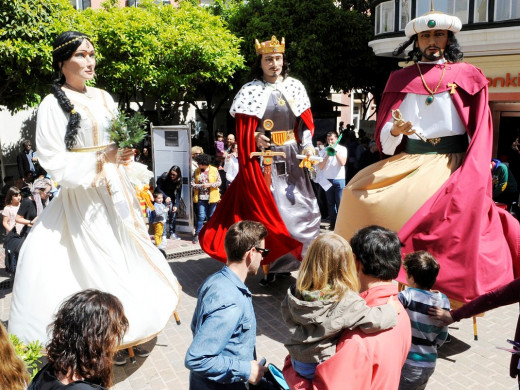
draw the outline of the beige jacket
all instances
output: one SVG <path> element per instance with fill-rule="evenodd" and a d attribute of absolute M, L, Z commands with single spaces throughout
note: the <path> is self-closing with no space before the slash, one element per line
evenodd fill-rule
<path fill-rule="evenodd" d="M 352 329 L 359 326 L 366 333 L 374 333 L 394 327 L 397 323 L 397 312 L 393 305 L 389 304 L 372 308 L 367 305 L 363 298 L 353 291 L 346 292 L 341 301 L 326 300 L 309 302 L 298 299 L 294 295 L 294 286 L 288 289 L 287 294 L 281 305 L 282 316 L 290 331 L 291 335 L 284 344 L 288 350 L 292 358 L 298 361 L 306 363 L 320 363 L 334 354 L 337 342 L 343 329 Z"/>

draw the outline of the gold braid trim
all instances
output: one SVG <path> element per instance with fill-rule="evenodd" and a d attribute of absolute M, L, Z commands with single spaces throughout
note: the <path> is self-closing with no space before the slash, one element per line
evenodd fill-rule
<path fill-rule="evenodd" d="M 103 150 L 107 148 L 108 145 L 100 145 L 102 146 L 98 146 L 79 148 L 74 148 L 69 151 L 71 152 L 98 152 Z"/>
<path fill-rule="evenodd" d="M 54 51 L 54 52 L 64 47 L 65 46 L 69 45 L 71 43 L 76 41 L 80 39 L 89 39 L 89 37 L 85 35 L 81 36 L 79 36 L 74 38 L 67 42 L 59 46 L 52 50 Z"/>

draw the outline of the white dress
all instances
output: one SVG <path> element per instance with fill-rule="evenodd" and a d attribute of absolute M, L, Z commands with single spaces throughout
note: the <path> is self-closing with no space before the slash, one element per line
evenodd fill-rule
<path fill-rule="evenodd" d="M 93 288 L 111 293 L 121 300 L 130 325 L 123 342 L 124 346 L 136 345 L 151 339 L 163 329 L 173 313 L 179 300 L 179 285 L 167 262 L 148 236 L 134 189 L 127 174 L 135 163 L 127 167 L 106 162 L 98 173 L 97 151 L 109 143 L 108 128 L 117 111 L 116 106 L 109 94 L 99 89 L 89 88 L 89 96 L 66 90 L 67 95 L 82 118 L 74 151 L 66 151 L 64 139 L 68 118 L 53 95 L 46 96 L 38 110 L 36 138 L 40 163 L 61 186 L 60 192 L 43 211 L 22 246 L 14 284 L 9 323 L 9 331 L 27 342 L 37 340 L 45 344 L 48 340 L 47 329 L 62 302 L 71 295 L 81 290 Z"/>

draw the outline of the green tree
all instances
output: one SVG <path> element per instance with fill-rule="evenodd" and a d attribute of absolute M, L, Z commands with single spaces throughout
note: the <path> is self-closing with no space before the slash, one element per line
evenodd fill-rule
<path fill-rule="evenodd" d="M 194 101 L 200 88 L 211 83 L 217 85 L 227 85 L 237 68 L 242 67 L 243 59 L 239 52 L 239 39 L 229 32 L 219 17 L 213 16 L 206 10 L 183 1 L 179 8 L 168 6 L 156 5 L 149 1 L 138 7 L 119 8 L 110 6 L 104 9 L 84 11 L 85 16 L 92 21 L 92 35 L 96 38 L 99 57 L 97 82 L 118 96 L 121 109 L 128 110 L 130 102 L 134 101 L 141 105 L 140 110 L 151 105 L 160 115 L 160 122 L 171 120 L 182 101 Z"/>
<path fill-rule="evenodd" d="M 279 39 L 285 36 L 287 57 L 290 64 L 290 73 L 304 82 L 310 95 L 323 97 L 329 94 L 331 89 L 346 92 L 353 90 L 361 90 L 379 96 L 391 70 L 397 65 L 395 60 L 389 61 L 376 57 L 368 43 L 373 37 L 373 23 L 367 10 L 368 1 L 348 1 L 338 2 L 331 0 L 250 0 L 239 9 L 229 20 L 230 29 L 243 39 L 242 51 L 250 64 L 254 61 L 255 53 L 253 44 L 254 39 L 267 40 L 274 34 Z"/>
<path fill-rule="evenodd" d="M 49 91 L 49 85 L 52 78 L 52 42 L 58 33 L 70 28 L 74 20 L 73 15 L 75 11 L 68 0 L 1 0 L 0 5 L 0 105 L 5 106 L 11 111 L 16 111 L 28 106 L 36 106 Z"/>

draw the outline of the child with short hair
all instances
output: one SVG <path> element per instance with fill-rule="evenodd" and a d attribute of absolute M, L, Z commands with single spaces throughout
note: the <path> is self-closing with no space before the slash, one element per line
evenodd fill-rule
<path fill-rule="evenodd" d="M 397 324 L 397 302 L 390 299 L 388 304 L 372 308 L 358 295 L 359 285 L 353 252 L 347 241 L 337 234 L 331 232 L 319 235 L 310 245 L 300 267 L 296 285 L 290 288 L 281 306 L 282 316 L 290 331 L 290 337 L 284 344 L 289 351 L 293 367 L 297 373 L 306 378 L 313 379 L 317 365 L 327 359 L 335 353 L 336 345 L 344 329 L 352 329 L 360 326 L 365 333 L 372 333 L 393 327 Z"/>
<path fill-rule="evenodd" d="M 167 219 L 168 213 L 168 208 L 163 202 L 163 194 L 160 192 L 154 192 L 154 205 L 155 213 L 153 221 L 154 231 L 154 238 L 156 246 L 163 249 L 166 245 L 166 241 L 163 242 L 164 225 Z"/>
<path fill-rule="evenodd" d="M 444 343 L 448 336 L 448 328 L 429 316 L 428 309 L 432 307 L 437 307 L 450 311 L 450 301 L 443 293 L 431 289 L 436 281 L 440 267 L 435 258 L 429 253 L 425 251 L 418 251 L 409 254 L 404 258 L 403 266 L 407 274 L 406 279 L 409 287 L 398 294 L 398 298 L 407 311 L 411 321 L 412 333 L 413 337 L 411 347 L 401 373 L 399 390 L 416 390 L 425 389 L 428 380 L 435 370 L 437 355 L 437 349 Z"/>
<path fill-rule="evenodd" d="M 216 160 L 221 163 L 224 159 L 225 146 L 224 143 L 224 134 L 221 132 L 217 132 L 216 135 L 215 147 L 216 151 Z"/>

